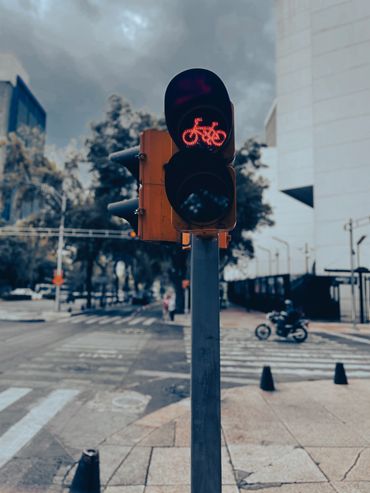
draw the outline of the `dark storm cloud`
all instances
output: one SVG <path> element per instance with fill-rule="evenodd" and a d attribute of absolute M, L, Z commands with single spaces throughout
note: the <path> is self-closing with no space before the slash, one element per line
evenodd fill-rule
<path fill-rule="evenodd" d="M 261 131 L 266 113 L 274 97 L 274 37 L 273 0 L 62 0 L 0 0 L 0 48 L 2 52 L 11 52 L 18 56 L 30 75 L 32 89 L 48 113 L 48 142 L 64 146 L 69 139 L 87 133 L 87 123 L 102 114 L 108 96 L 114 92 L 124 95 L 135 108 L 144 108 L 158 114 L 162 112 L 164 90 L 170 79 L 181 70 L 197 66 L 211 69 L 223 78 L 236 108 L 237 135 L 239 143 L 249 136 Z"/>

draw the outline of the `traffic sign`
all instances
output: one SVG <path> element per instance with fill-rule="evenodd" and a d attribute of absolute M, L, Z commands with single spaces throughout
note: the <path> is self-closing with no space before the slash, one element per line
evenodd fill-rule
<path fill-rule="evenodd" d="M 53 284 L 57 286 L 61 286 L 65 281 L 62 274 L 55 274 L 53 279 L 52 282 Z"/>
<path fill-rule="evenodd" d="M 182 280 L 182 288 L 185 289 L 189 287 L 190 287 L 190 280 L 186 279 Z"/>

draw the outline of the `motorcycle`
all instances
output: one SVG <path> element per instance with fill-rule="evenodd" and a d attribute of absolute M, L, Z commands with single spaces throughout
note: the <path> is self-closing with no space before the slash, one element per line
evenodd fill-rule
<path fill-rule="evenodd" d="M 265 316 L 269 323 L 263 323 L 258 325 L 255 330 L 256 337 L 261 340 L 267 340 L 271 334 L 272 330 L 270 324 L 273 324 L 276 328 L 276 333 L 278 336 L 288 338 L 291 334 L 293 338 L 298 344 L 304 342 L 308 336 L 308 321 L 302 318 L 297 318 L 296 322 L 289 324 L 286 323 L 287 313 L 283 312 L 272 311 Z"/>

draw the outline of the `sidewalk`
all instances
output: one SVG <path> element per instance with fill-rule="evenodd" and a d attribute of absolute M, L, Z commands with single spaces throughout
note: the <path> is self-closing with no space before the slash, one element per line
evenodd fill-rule
<path fill-rule="evenodd" d="M 80 300 L 72 305 L 62 304 L 60 313 L 55 311 L 55 304 L 54 300 L 49 300 L 43 299 L 41 300 L 32 300 L 8 301 L 0 300 L 0 320 L 4 321 L 25 322 L 40 322 L 48 320 L 54 320 L 63 317 L 68 317 L 72 314 L 68 312 L 68 308 L 72 309 L 75 313 L 81 310 L 82 301 Z"/>
<path fill-rule="evenodd" d="M 223 440 L 222 447 L 223 493 L 242 493 L 246 491 L 265 493 L 368 493 L 370 489 L 370 381 L 356 380 L 345 386 L 334 385 L 331 381 L 322 381 L 281 384 L 276 392 L 265 392 L 254 386 L 243 387 L 227 390 L 222 393 L 222 418 Z M 118 433 L 109 437 L 99 446 L 101 485 L 104 493 L 190 493 L 190 444 L 189 427 L 190 423 L 189 398 L 148 415 L 131 424 Z M 62 470 L 47 493 L 60 491 Z M 73 470 L 66 479 L 64 492 L 66 493 L 73 476 Z"/>
<path fill-rule="evenodd" d="M 231 305 L 226 309 L 220 311 L 220 322 L 221 328 L 245 328 L 254 329 L 258 324 L 266 322 L 266 313 L 255 311 L 247 311 L 242 307 L 235 305 Z M 309 331 L 329 331 L 345 333 L 355 333 L 351 323 L 333 322 L 325 322 L 309 321 Z M 177 314 L 175 320 L 177 324 L 191 326 L 191 315 L 181 315 Z M 367 334 L 370 334 L 370 324 L 357 324 L 356 332 Z"/>
<path fill-rule="evenodd" d="M 54 321 L 60 319 L 87 313 L 108 314 L 114 311 L 118 311 L 124 313 L 128 311 L 132 311 L 132 306 L 127 304 L 121 304 L 110 307 L 103 308 L 81 309 L 86 305 L 86 301 L 82 299 L 77 300 L 72 304 L 62 303 L 60 312 L 55 311 L 55 304 L 54 300 L 43 300 L 34 301 L 6 301 L 0 300 L 0 321 L 27 322 L 37 322 Z M 135 307 L 140 311 L 144 307 Z"/>

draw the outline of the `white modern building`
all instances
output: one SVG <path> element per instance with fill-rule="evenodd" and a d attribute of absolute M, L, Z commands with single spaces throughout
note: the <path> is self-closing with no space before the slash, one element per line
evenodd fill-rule
<path fill-rule="evenodd" d="M 350 247 L 349 232 L 344 228 L 351 218 L 354 222 L 354 266 L 357 267 L 356 250 L 360 252 L 362 266 L 370 268 L 370 0 L 276 0 L 277 40 L 277 100 L 266 122 L 267 140 L 273 143 L 276 138 L 276 151 L 270 148 L 264 158 L 270 168 L 272 189 L 268 198 L 275 209 L 276 227 L 257 236 L 256 241 L 266 248 L 276 249 L 276 241 L 273 235 L 302 248 L 307 242 L 310 258 L 310 270 L 314 261 L 317 275 L 328 274 L 328 269 L 350 269 Z M 340 285 L 341 319 L 351 317 L 350 286 Z M 303 270 L 301 265 L 295 264 L 292 271 Z M 357 243 L 365 234 L 366 236 L 357 249 Z M 365 300 L 368 305 L 370 288 Z"/>
<path fill-rule="evenodd" d="M 253 235 L 255 254 L 254 261 L 250 264 L 249 272 L 255 277 L 282 274 L 300 275 L 308 272 L 312 272 L 314 264 L 313 239 L 313 222 L 314 216 L 312 207 L 301 202 L 282 192 L 279 185 L 278 154 L 277 148 L 273 146 L 274 142 L 269 139 L 271 135 L 266 138 L 269 147 L 263 150 L 261 161 L 269 167 L 260 169 L 259 173 L 269 182 L 269 187 L 264 194 L 264 200 L 272 207 L 274 226 L 262 228 Z M 266 123 L 272 122 L 268 119 Z"/>

